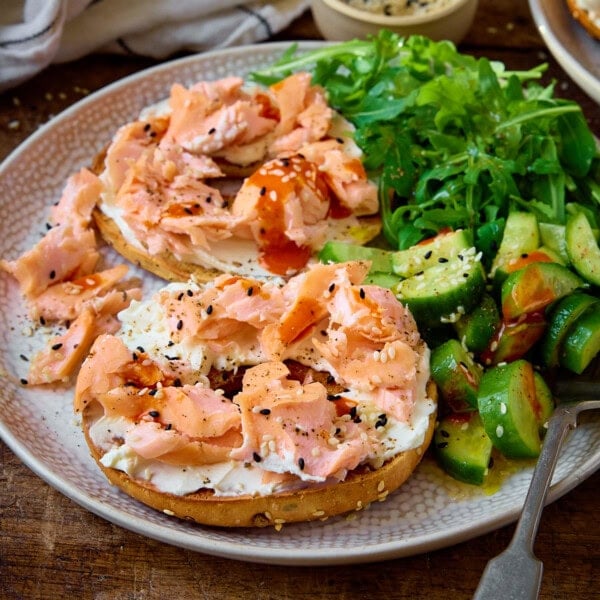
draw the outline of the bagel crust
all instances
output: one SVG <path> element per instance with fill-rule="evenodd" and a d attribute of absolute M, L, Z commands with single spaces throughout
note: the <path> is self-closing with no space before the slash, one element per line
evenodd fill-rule
<path fill-rule="evenodd" d="M 423 457 L 432 439 L 437 414 L 431 414 L 423 442 L 419 447 L 402 452 L 385 462 L 381 467 L 374 469 L 365 466 L 350 472 L 343 482 L 264 496 L 217 497 L 211 490 L 202 490 L 182 496 L 159 491 L 151 483 L 133 479 L 124 472 L 105 466 L 100 462 L 102 451 L 94 444 L 89 435 L 90 421 L 90 412 L 87 408 L 83 413 L 83 429 L 92 456 L 110 482 L 135 499 L 168 515 L 210 526 L 227 527 L 253 527 L 280 526 L 285 523 L 320 520 L 362 509 L 372 502 L 384 500 L 407 481 Z M 428 396 L 435 401 L 437 396 L 436 387 L 431 381 L 428 385 Z"/>
<path fill-rule="evenodd" d="M 577 0 L 566 0 L 566 2 L 570 12 L 574 19 L 578 21 L 592 37 L 600 40 L 600 28 L 597 24 L 591 17 L 590 12 L 580 6 Z"/>

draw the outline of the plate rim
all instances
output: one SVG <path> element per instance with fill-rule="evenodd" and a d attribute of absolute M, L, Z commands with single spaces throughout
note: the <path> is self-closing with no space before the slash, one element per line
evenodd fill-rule
<path fill-rule="evenodd" d="M 145 537 L 190 550 L 217 556 L 251 562 L 277 565 L 300 566 L 334 565 L 372 562 L 415 555 L 451 546 L 479 536 L 515 521 L 521 509 L 516 504 L 485 520 L 479 520 L 473 527 L 458 526 L 409 538 L 409 544 L 403 539 L 375 543 L 368 545 L 319 548 L 286 548 L 244 544 L 231 540 L 216 540 L 200 536 L 197 531 L 178 532 L 175 540 L 166 520 L 164 524 L 148 523 L 140 516 L 132 514 L 90 496 L 70 481 L 48 466 L 14 435 L 0 415 L 0 437 L 26 466 L 49 485 L 85 509 L 106 520 Z M 117 80 L 86 96 L 55 116 L 20 143 L 0 164 L 0 178 L 20 155 L 62 123 L 90 104 L 100 102 L 115 90 L 132 84 L 162 71 L 168 71 L 187 63 L 208 62 L 223 55 L 234 56 L 261 49 L 274 56 L 296 43 L 301 51 L 325 46 L 331 42 L 311 41 L 279 41 L 214 50 L 179 58 L 146 68 Z M 550 488 L 546 503 L 551 503 L 570 491 L 600 467 L 600 453 L 596 453 L 580 464 L 575 472 L 569 474 Z M 130 498 L 131 503 L 138 502 Z"/>
<path fill-rule="evenodd" d="M 563 68 L 568 76 L 589 96 L 597 103 L 600 104 L 600 77 L 592 72 L 576 59 L 566 47 L 561 42 L 557 36 L 552 22 L 548 18 L 546 13 L 542 6 L 543 0 L 528 0 L 529 6 L 537 29 L 544 42 L 557 61 Z M 573 30 L 578 25 L 574 19 L 570 26 Z"/>

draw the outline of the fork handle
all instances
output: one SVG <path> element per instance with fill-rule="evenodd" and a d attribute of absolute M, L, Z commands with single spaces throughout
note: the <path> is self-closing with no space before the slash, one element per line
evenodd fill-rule
<path fill-rule="evenodd" d="M 600 407 L 600 400 L 592 400 L 561 405 L 556 409 L 550 420 L 541 453 L 536 465 L 524 505 L 511 542 L 506 550 L 488 563 L 472 600 L 534 600 L 538 597 L 542 579 L 543 567 L 542 563 L 536 559 L 532 549 L 548 490 L 562 444 L 568 431 L 576 427 L 579 412 Z"/>

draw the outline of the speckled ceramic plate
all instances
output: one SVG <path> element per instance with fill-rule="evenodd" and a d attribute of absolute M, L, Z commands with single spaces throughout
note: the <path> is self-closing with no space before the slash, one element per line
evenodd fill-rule
<path fill-rule="evenodd" d="M 592 38 L 585 30 L 570 14 L 564 0 L 529 0 L 530 9 L 539 32 L 551 52 L 564 69 L 571 77 L 591 98 L 600 104 L 600 42 Z"/>
<path fill-rule="evenodd" d="M 45 481 L 87 509 L 119 525 L 152 538 L 197 551 L 244 560 L 277 564 L 318 565 L 372 561 L 409 555 L 448 546 L 492 530 L 517 518 L 531 475 L 530 468 L 513 474 L 496 494 L 486 495 L 450 480 L 428 459 L 421 464 L 409 482 L 387 500 L 352 515 L 309 524 L 285 525 L 283 529 L 237 530 L 212 529 L 181 521 L 145 507 L 109 485 L 92 460 L 71 408 L 71 388 L 29 389 L 18 384 L 28 369 L 20 355 L 31 355 L 40 333 L 31 329 L 14 280 L 0 275 L 0 434 L 17 455 Z M 203 78 L 212 79 L 232 74 L 243 75 L 278 56 L 289 45 L 285 43 L 249 47 L 200 55 L 169 63 L 122 80 L 81 101 L 42 128 L 11 155 L 0 168 L 0 257 L 15 258 L 43 234 L 49 206 L 58 199 L 68 175 L 85 165 L 105 145 L 118 125 L 134 117 L 141 108 L 166 96 L 173 81 L 189 84 Z M 549 499 L 557 499 L 600 466 L 600 419 L 580 426 L 570 439 L 559 461 Z M 141 274 L 148 290 L 159 284 L 153 277 Z"/>

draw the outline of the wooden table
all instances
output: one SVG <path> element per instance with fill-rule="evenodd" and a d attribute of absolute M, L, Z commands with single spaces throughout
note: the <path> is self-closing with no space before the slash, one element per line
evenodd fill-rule
<path fill-rule="evenodd" d="M 203 555 L 141 537 L 93 515 L 45 484 L 20 462 L 4 444 L 0 442 L 0 597 L 14 599 L 48 599 L 64 597 L 95 599 L 208 598 L 218 600 L 253 598 L 257 600 L 294 598 L 343 600 L 353 598 L 459 599 L 471 597 L 487 560 L 506 547 L 514 527 L 510 526 L 450 548 L 417 556 L 362 566 L 299 568 L 252 564 Z M 596 473 L 544 511 L 535 551 L 546 567 L 541 598 L 578 600 L 600 598 L 600 529 L 598 520 L 600 472 Z M 88 93 L 130 73 L 151 65 L 156 61 L 133 57 L 91 56 L 74 63 L 51 67 L 20 87 L 0 95 L 0 160 L 41 124 Z M 550 65 L 549 76 L 558 79 L 558 94 L 579 101 L 596 134 L 600 136 L 600 117 L 597 105 L 581 92 L 550 56 L 537 33 L 525 2 L 520 0 L 481 0 L 474 26 L 460 49 L 504 61 L 512 68 L 527 68 L 546 60 Z M 312 39 L 320 37 L 309 14 L 304 15 L 276 39 Z"/>

